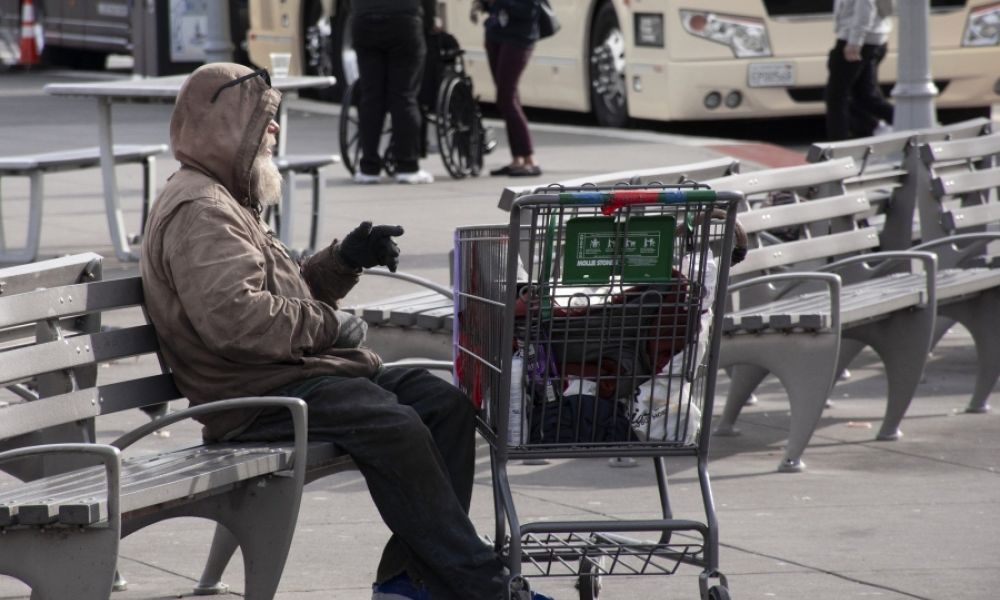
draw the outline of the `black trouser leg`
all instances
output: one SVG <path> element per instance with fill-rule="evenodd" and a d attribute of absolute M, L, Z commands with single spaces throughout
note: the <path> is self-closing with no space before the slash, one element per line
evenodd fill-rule
<path fill-rule="evenodd" d="M 386 112 L 385 91 L 386 75 L 386 60 L 382 50 L 366 45 L 356 45 L 356 54 L 358 58 L 360 99 L 358 106 L 359 120 L 359 139 L 361 147 L 361 155 L 360 168 L 362 173 L 370 175 L 378 175 L 383 167 L 379 149 Z M 356 24 L 354 34 L 356 40 L 365 35 L 363 27 Z"/>
<path fill-rule="evenodd" d="M 869 135 L 879 119 L 891 124 L 893 120 L 894 113 L 893 106 L 887 101 L 878 84 L 878 67 L 884 58 L 887 51 L 887 45 L 864 45 L 861 52 L 862 56 L 861 67 L 851 91 L 852 105 L 858 112 L 868 116 L 868 121 L 872 122 L 872 128 L 866 131 L 857 132 L 863 135 Z"/>
<path fill-rule="evenodd" d="M 435 599 L 500 598 L 503 590 L 501 563 L 491 548 L 480 539 L 467 515 L 471 497 L 475 443 L 473 423 L 474 413 L 469 399 L 452 385 L 421 369 L 385 369 L 375 381 L 363 378 L 317 377 L 274 390 L 270 394 L 300 397 L 309 405 L 309 438 L 334 442 L 352 457 L 365 478 L 376 506 L 393 535 L 384 552 L 377 579 L 381 581 L 407 569 L 426 581 Z M 243 442 L 288 439 L 292 431 L 289 416 L 279 411 L 269 411 L 236 439 Z"/>
<path fill-rule="evenodd" d="M 393 129 L 393 146 L 398 167 L 397 171 L 405 173 L 417 171 L 420 152 L 421 120 L 418 98 L 427 50 L 421 19 L 414 17 L 406 19 L 394 19 L 393 28 L 398 30 L 395 44 L 387 48 L 389 59 L 387 70 L 386 97 L 388 109 L 392 117 Z"/>

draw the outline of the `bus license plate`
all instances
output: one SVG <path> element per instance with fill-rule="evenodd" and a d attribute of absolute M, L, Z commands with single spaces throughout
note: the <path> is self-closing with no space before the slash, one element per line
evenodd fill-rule
<path fill-rule="evenodd" d="M 749 87 L 785 87 L 794 85 L 795 81 L 795 72 L 793 63 L 750 63 L 748 70 L 748 83 Z"/>

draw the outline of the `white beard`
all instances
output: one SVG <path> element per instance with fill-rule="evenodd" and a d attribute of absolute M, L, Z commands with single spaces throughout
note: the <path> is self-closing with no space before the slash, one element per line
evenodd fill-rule
<path fill-rule="evenodd" d="M 251 198 L 258 200 L 262 208 L 277 204 L 281 197 L 283 180 L 277 167 L 267 153 L 260 153 L 256 158 L 251 169 L 249 190 Z"/>

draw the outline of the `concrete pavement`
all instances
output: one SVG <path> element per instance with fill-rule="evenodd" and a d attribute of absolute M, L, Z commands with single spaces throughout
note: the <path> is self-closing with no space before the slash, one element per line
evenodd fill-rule
<path fill-rule="evenodd" d="M 832 400 L 804 456 L 808 469 L 799 475 L 775 472 L 789 424 L 787 400 L 778 382 L 769 378 L 758 392 L 759 402 L 741 415 L 742 437 L 713 438 L 710 469 L 721 534 L 721 568 L 728 575 L 734 598 L 836 600 L 855 598 L 942 600 L 1000 598 L 1000 416 L 962 413 L 972 384 L 974 355 L 968 334 L 957 328 L 936 349 L 902 427 L 905 437 L 895 442 L 873 441 L 884 406 L 885 379 L 878 361 L 866 350 L 851 367 L 852 377 L 837 384 Z M 405 226 L 402 268 L 446 285 L 448 277 L 446 258 L 455 225 L 501 222 L 505 215 L 495 208 L 501 185 L 526 181 L 485 177 L 456 181 L 448 178 L 436 154 L 423 163 L 439 180 L 429 186 L 354 186 L 341 166 L 324 174 L 327 219 L 322 223 L 321 239 L 342 235 L 363 218 Z M 278 596 L 279 600 L 366 599 L 370 585 L 381 548 L 388 535 L 357 472 L 347 472 L 310 484 Z M 543 465 L 511 465 L 515 499 L 522 518 L 612 519 L 656 514 L 655 474 L 645 462 L 634 468 L 609 468 L 605 460 L 555 460 Z M 743 142 L 640 132 L 534 125 L 537 155 L 550 181 L 595 173 L 691 162 L 738 151 Z M 97 143 L 92 101 L 45 97 L 41 84 L 81 74 L 8 73 L 0 76 L 0 136 L 5 154 L 82 146 Z M 115 600 L 176 598 L 189 595 L 203 563 L 212 529 L 208 522 L 182 519 L 148 528 L 123 541 L 120 568 L 130 584 Z M 104 212 L 98 170 L 47 176 L 42 242 L 43 256 L 94 250 L 108 256 L 107 276 L 135 272 L 136 265 L 113 260 Z M 293 103 L 289 142 L 292 153 L 336 152 L 336 107 L 298 100 Z M 671 578 L 650 576 L 605 578 L 601 598 L 697 598 L 697 569 L 688 566 Z M 169 106 L 137 103 L 115 108 L 116 142 L 157 142 L 165 140 Z M 703 519 L 693 464 L 670 464 L 673 508 L 677 517 Z M 3 183 L 3 223 L 8 243 L 20 242 L 26 220 L 26 184 L 6 179 Z M 493 532 L 489 461 L 481 445 L 472 515 L 483 534 Z M 127 167 L 118 171 L 129 225 L 138 228 L 140 177 Z M 406 291 L 405 285 L 373 277 L 363 282 L 347 301 L 363 301 Z M 198 428 L 186 423 L 169 428 L 170 437 L 151 437 L 138 452 L 198 441 Z M 99 421 L 101 439 L 109 440 L 145 419 L 137 413 Z M 532 586 L 563 600 L 578 597 L 570 579 L 535 578 Z M 155 370 L 152 359 L 106 365 L 100 376 L 109 380 L 137 371 Z M 10 578 L 0 577 L 0 599 L 29 597 L 26 587 Z M 296 240 L 305 243 L 306 190 L 298 188 Z M 237 557 L 224 577 L 235 592 L 242 592 L 242 564 Z M 157 164 L 160 184 L 177 166 L 165 156 Z M 507 158 L 503 142 L 487 165 L 500 166 Z M 126 323 L 139 317 L 131 313 L 114 318 Z M 725 394 L 725 376 L 720 376 L 720 394 Z"/>

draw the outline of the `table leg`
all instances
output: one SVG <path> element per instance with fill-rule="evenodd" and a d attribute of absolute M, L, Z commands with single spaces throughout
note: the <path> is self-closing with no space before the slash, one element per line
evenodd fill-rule
<path fill-rule="evenodd" d="M 283 186 L 278 234 L 280 241 L 288 248 L 292 248 L 292 230 L 293 214 L 292 199 L 294 180 L 293 175 L 290 170 L 286 173 Z M 279 106 L 277 117 L 279 128 L 277 144 L 277 157 L 285 157 L 287 148 L 287 124 L 288 120 L 286 103 L 282 102 Z"/>
<path fill-rule="evenodd" d="M 139 259 L 138 254 L 133 252 L 129 244 L 124 224 L 116 178 L 111 119 L 111 101 L 106 98 L 98 98 L 98 126 L 101 155 L 101 166 L 105 205 L 111 239 L 116 255 L 121 261 L 134 261 Z"/>

